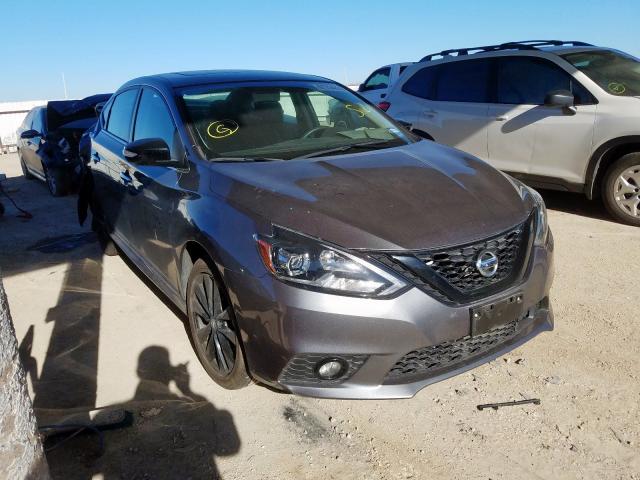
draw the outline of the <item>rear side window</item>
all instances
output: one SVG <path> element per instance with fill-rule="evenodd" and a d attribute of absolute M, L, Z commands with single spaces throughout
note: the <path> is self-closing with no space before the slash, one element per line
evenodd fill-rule
<path fill-rule="evenodd" d="M 165 101 L 157 91 L 148 88 L 144 88 L 137 113 L 133 140 L 156 138 L 164 140 L 171 151 L 173 158 L 178 146 L 179 138 L 177 134 L 177 130 Z"/>
<path fill-rule="evenodd" d="M 138 91 L 137 89 L 131 89 L 124 92 L 116 96 L 112 104 L 110 111 L 106 130 L 118 137 L 127 141 L 130 137 L 132 118 Z"/>
<path fill-rule="evenodd" d="M 497 77 L 497 103 L 506 104 L 543 105 L 546 95 L 553 90 L 567 90 L 573 93 L 575 98 L 575 105 L 595 103 L 592 95 L 585 88 L 563 69 L 551 62 L 543 59 L 526 57 L 503 57 L 498 60 Z"/>
<path fill-rule="evenodd" d="M 483 59 L 476 60 L 467 60 L 441 64 L 438 68 L 438 79 L 435 91 L 435 100 L 441 101 L 489 103 L 489 87 L 490 61 Z"/>
<path fill-rule="evenodd" d="M 421 69 L 415 73 L 413 75 L 410 79 L 406 81 L 402 88 L 402 91 L 414 96 L 427 99 L 433 99 L 433 95 L 435 88 L 436 75 L 437 71 L 437 67 L 427 67 Z"/>
<path fill-rule="evenodd" d="M 390 68 L 382 68 L 378 70 L 371 74 L 369 78 L 365 81 L 363 91 L 375 90 L 380 89 L 387 88 L 389 83 Z"/>

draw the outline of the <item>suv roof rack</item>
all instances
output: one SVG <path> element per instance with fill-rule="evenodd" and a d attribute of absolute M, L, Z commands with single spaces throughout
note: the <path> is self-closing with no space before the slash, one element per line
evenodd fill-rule
<path fill-rule="evenodd" d="M 524 41 L 507 42 L 502 44 L 446 50 L 436 53 L 430 54 L 422 58 L 420 62 L 430 61 L 437 57 L 457 56 L 468 55 L 474 53 L 478 53 L 505 50 L 535 50 L 539 47 L 558 46 L 594 46 L 589 43 L 578 41 L 544 40 L 528 40 Z"/>

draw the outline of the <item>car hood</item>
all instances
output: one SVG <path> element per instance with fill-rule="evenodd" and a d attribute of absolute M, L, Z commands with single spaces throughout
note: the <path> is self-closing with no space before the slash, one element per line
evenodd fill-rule
<path fill-rule="evenodd" d="M 393 250 L 422 249 L 467 243 L 501 232 L 525 220 L 533 207 L 529 200 L 525 201 L 505 176 L 479 159 L 454 149 L 426 141 L 405 146 L 353 154 L 278 162 L 212 163 L 212 191 L 243 211 L 271 222 L 348 248 Z"/>

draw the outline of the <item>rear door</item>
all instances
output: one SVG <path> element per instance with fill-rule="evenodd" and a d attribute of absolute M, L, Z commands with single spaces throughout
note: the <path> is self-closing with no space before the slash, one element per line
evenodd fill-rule
<path fill-rule="evenodd" d="M 28 164 L 31 170 L 36 172 L 38 174 L 44 176 L 44 171 L 42 161 L 38 153 L 40 147 L 44 141 L 44 137 L 46 136 L 45 113 L 46 112 L 45 108 L 39 108 L 33 115 L 31 126 L 30 128 L 38 132 L 40 136 L 35 137 L 27 143 L 28 160 Z"/>
<path fill-rule="evenodd" d="M 562 179 L 577 183 L 582 181 L 581 174 L 591 151 L 596 109 L 596 100 L 578 81 L 552 61 L 533 56 L 507 56 L 496 59 L 496 103 L 490 107 L 489 116 L 491 120 L 488 132 L 489 160 L 496 167 L 505 171 Z M 567 90 L 573 92 L 576 106 L 573 110 L 544 105 L 546 95 L 553 90 Z"/>
<path fill-rule="evenodd" d="M 32 161 L 30 157 L 32 150 L 29 149 L 29 147 L 32 142 L 30 139 L 22 139 L 21 135 L 23 132 L 31 129 L 32 122 L 34 114 L 36 110 L 32 109 L 27 115 L 23 121 L 17 133 L 17 144 L 20 151 L 20 156 L 24 162 L 26 166 L 30 166 Z"/>
<path fill-rule="evenodd" d="M 94 181 L 94 190 L 101 208 L 101 214 L 110 233 L 119 241 L 129 245 L 130 228 L 127 187 L 122 177 L 127 168 L 123 155 L 123 150 L 126 144 L 131 141 L 134 110 L 140 90 L 139 88 L 131 88 L 116 95 L 107 105 L 103 112 L 105 124 L 92 139 L 90 164 Z"/>
<path fill-rule="evenodd" d="M 413 77 L 404 84 L 403 91 L 414 96 L 419 108 L 412 126 L 429 134 L 438 142 L 455 147 L 484 159 L 487 159 L 487 134 L 490 85 L 491 59 L 474 59 L 444 63 L 427 67 L 415 73 Z"/>
<path fill-rule="evenodd" d="M 183 196 L 178 181 L 184 166 L 185 151 L 179 136 L 174 119 L 161 93 L 153 88 L 144 86 L 136 113 L 133 134 L 133 141 L 148 139 L 163 139 L 171 151 L 171 161 L 155 162 L 151 159 L 140 165 L 130 161 L 127 168 L 130 175 L 128 193 L 131 217 L 131 237 L 132 246 L 148 265 L 152 267 L 166 279 L 173 288 L 177 290 L 177 262 L 172 228 L 177 222 L 172 219 Z"/>

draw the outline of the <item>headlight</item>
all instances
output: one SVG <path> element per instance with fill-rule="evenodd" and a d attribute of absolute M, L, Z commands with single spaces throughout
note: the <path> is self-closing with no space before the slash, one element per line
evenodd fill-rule
<path fill-rule="evenodd" d="M 330 293 L 371 297 L 380 297 L 390 295 L 405 287 L 406 283 L 383 269 L 361 258 L 312 238 L 280 227 L 274 227 L 274 235 L 269 237 L 255 235 L 260 255 L 267 269 L 280 280 L 299 284 Z"/>
<path fill-rule="evenodd" d="M 534 201 L 535 205 L 535 217 L 535 233 L 534 244 L 537 246 L 545 246 L 549 229 L 548 225 L 546 205 L 541 195 L 534 189 L 525 185 L 525 184 L 507 174 L 504 174 L 507 179 L 511 182 L 518 191 L 522 199 L 526 199 L 526 195 L 530 195 Z"/>
<path fill-rule="evenodd" d="M 544 246 L 546 243 L 549 229 L 548 226 L 547 213 L 546 206 L 542 197 L 537 191 L 529 187 L 526 187 L 536 203 L 536 211 L 535 234 L 534 244 L 537 246 Z"/>

